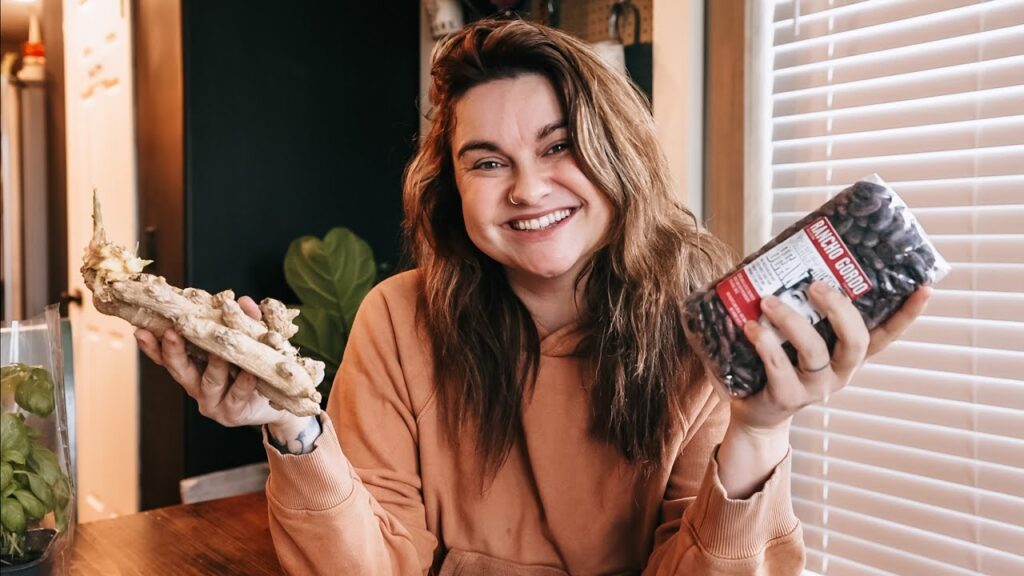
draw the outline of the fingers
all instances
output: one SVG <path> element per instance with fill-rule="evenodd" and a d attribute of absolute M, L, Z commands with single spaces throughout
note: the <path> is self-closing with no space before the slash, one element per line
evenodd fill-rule
<path fill-rule="evenodd" d="M 139 349 L 152 361 L 159 366 L 163 366 L 162 354 L 160 348 L 160 344 L 155 335 L 149 331 L 144 329 L 137 329 L 134 334 L 138 344 Z"/>
<path fill-rule="evenodd" d="M 810 296 L 817 309 L 822 311 L 828 319 L 838 339 L 830 361 L 835 372 L 844 376 L 851 374 L 864 360 L 869 340 L 868 331 L 858 311 L 847 297 L 824 282 L 816 282 L 811 285 Z"/>
<path fill-rule="evenodd" d="M 200 405 L 201 411 L 213 408 L 221 402 L 229 382 L 229 363 L 221 357 L 209 354 L 206 368 L 203 373 L 200 386 L 199 394 L 196 398 Z"/>
<path fill-rule="evenodd" d="M 794 347 L 798 354 L 798 365 L 807 372 L 817 372 L 820 368 L 829 366 L 830 356 L 825 342 L 813 327 L 806 316 L 783 303 L 778 297 L 768 296 L 762 300 L 762 308 L 765 316 Z"/>
<path fill-rule="evenodd" d="M 228 406 L 229 410 L 236 411 L 240 407 L 248 403 L 256 392 L 256 377 L 249 373 L 242 371 L 237 377 L 225 396 L 224 401 Z"/>
<path fill-rule="evenodd" d="M 190 396 L 196 397 L 199 393 L 201 374 L 193 362 L 188 357 L 185 350 L 184 339 L 173 330 L 165 331 L 161 340 L 161 349 L 163 361 L 163 365 L 175 380 L 182 385 Z"/>
<path fill-rule="evenodd" d="M 262 315 L 260 310 L 256 302 L 248 296 L 244 296 L 238 299 L 238 304 L 247 315 L 254 319 L 260 320 Z"/>
<path fill-rule="evenodd" d="M 794 407 L 803 404 L 804 390 L 794 367 L 781 345 L 781 341 L 774 331 L 753 321 L 748 321 L 743 328 L 744 333 L 755 348 L 765 367 L 767 377 L 769 384 L 765 391 L 779 407 Z M 795 387 L 777 383 L 796 383 Z"/>
<path fill-rule="evenodd" d="M 883 349 L 900 336 L 919 315 L 923 312 L 932 293 L 932 287 L 923 286 L 918 288 L 905 302 L 901 308 L 887 321 L 870 332 L 870 341 L 867 352 L 868 357 Z"/>
<path fill-rule="evenodd" d="M 253 415 L 254 398 L 257 394 L 256 387 L 256 377 L 245 371 L 239 373 L 234 382 L 227 391 L 218 409 L 219 416 L 217 421 L 229 426 L 235 426 L 247 422 Z"/>

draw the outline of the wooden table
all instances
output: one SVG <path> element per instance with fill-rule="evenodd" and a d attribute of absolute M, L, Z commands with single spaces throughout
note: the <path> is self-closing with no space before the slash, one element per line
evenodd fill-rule
<path fill-rule="evenodd" d="M 181 575 L 282 575 L 275 553 L 268 526 L 266 494 L 257 493 L 194 504 L 168 507 L 77 526 L 68 568 L 71 575 Z"/>

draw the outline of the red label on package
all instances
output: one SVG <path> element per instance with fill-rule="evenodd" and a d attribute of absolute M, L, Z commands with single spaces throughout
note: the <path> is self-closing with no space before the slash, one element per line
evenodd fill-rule
<path fill-rule="evenodd" d="M 843 291 L 852 300 L 871 290 L 872 286 L 864 271 L 827 218 L 819 217 L 716 285 L 716 291 L 733 321 L 741 327 L 748 321 L 761 321 L 760 301 L 764 296 L 775 295 L 792 308 L 806 315 L 811 324 L 821 320 L 822 316 L 811 304 L 806 290 L 812 281 L 819 280 Z"/>
<path fill-rule="evenodd" d="M 761 298 L 743 268 L 716 285 L 716 290 L 730 316 L 738 326 L 742 326 L 749 320 L 757 320 L 761 317 L 760 308 L 760 302 Z"/>

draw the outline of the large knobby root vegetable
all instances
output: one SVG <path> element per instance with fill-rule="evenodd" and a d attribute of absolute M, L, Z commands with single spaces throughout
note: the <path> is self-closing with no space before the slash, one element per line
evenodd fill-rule
<path fill-rule="evenodd" d="M 199 364 L 205 364 L 207 353 L 215 354 L 258 377 L 257 389 L 276 408 L 301 416 L 319 414 L 321 397 L 316 387 L 324 378 L 324 363 L 301 356 L 288 340 L 299 330 L 292 321 L 300 312 L 286 308 L 280 301 L 268 298 L 261 301 L 262 322 L 244 314 L 231 290 L 213 294 L 194 288 L 180 289 L 168 284 L 165 278 L 141 272 L 149 263 L 123 247 L 107 242 L 98 199 L 94 198 L 94 234 L 83 259 L 82 275 L 93 293 L 93 305 L 102 313 L 122 318 L 159 336 L 169 329 L 177 330 L 189 343 L 188 354 Z"/>

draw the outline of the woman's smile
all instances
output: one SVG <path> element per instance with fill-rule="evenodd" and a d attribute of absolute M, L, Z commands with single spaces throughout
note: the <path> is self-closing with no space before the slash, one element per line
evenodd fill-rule
<path fill-rule="evenodd" d="M 543 213 L 538 216 L 528 215 L 508 222 L 506 225 L 516 232 L 526 232 L 528 237 L 536 237 L 538 232 L 542 232 L 553 231 L 569 220 L 577 211 L 578 207 L 553 210 Z M 546 235 L 545 238 L 551 235 Z"/>

